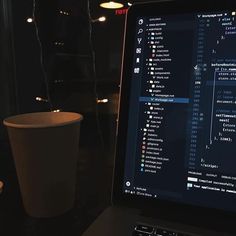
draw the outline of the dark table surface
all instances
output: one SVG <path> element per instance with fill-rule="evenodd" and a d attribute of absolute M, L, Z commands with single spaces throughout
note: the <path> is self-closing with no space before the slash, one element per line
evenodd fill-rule
<path fill-rule="evenodd" d="M 22 201 L 13 160 L 9 146 L 5 144 L 1 144 L 0 175 L 0 180 L 4 182 L 4 186 L 3 191 L 0 195 L 0 236 L 10 236 L 14 235 L 21 236 L 75 236 L 73 235 L 79 236 L 96 218 L 110 203 L 111 186 L 113 165 L 112 150 L 107 150 L 99 146 L 91 148 L 87 146 L 81 146 L 78 159 L 77 174 L 77 190 L 74 208 L 62 215 L 51 218 L 33 218 L 26 214 Z"/>

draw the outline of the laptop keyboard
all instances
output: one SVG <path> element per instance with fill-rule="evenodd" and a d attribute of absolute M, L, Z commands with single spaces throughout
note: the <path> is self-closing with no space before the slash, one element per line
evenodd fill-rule
<path fill-rule="evenodd" d="M 172 231 L 157 227 L 158 226 L 152 226 L 140 224 L 137 224 L 135 227 L 133 234 L 133 236 L 191 236 L 188 234 L 182 233 L 174 231 Z"/>

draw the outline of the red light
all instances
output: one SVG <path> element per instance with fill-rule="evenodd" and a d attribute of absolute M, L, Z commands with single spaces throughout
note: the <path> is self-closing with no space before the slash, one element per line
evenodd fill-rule
<path fill-rule="evenodd" d="M 125 15 L 127 13 L 128 9 L 124 8 L 126 9 L 119 9 L 115 10 L 115 15 Z"/>

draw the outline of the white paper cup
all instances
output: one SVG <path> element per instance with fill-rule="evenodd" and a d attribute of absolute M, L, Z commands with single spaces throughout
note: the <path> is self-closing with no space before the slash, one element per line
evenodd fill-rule
<path fill-rule="evenodd" d="M 76 175 L 76 165 L 78 156 L 79 140 L 80 124 L 83 117 L 79 114 L 71 112 L 40 112 L 36 113 L 30 113 L 18 115 L 6 118 L 3 123 L 7 128 L 8 133 L 20 188 L 23 202 L 26 211 L 30 216 L 37 217 L 52 217 L 60 215 L 73 208 L 75 199 Z"/>

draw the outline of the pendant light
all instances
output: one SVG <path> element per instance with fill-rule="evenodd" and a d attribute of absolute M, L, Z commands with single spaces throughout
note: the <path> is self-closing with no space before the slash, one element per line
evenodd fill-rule
<path fill-rule="evenodd" d="M 116 2 L 112 1 L 104 2 L 103 1 L 100 3 L 100 7 L 108 9 L 118 9 L 124 7 L 124 4 L 120 3 L 121 2 Z"/>

